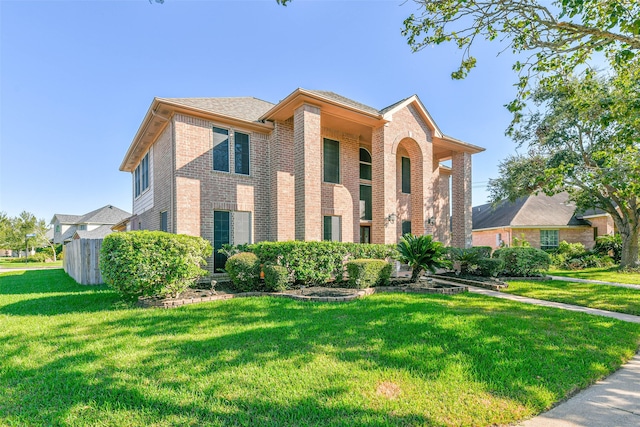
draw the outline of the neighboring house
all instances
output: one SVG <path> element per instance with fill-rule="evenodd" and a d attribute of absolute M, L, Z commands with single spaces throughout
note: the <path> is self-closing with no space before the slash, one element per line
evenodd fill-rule
<path fill-rule="evenodd" d="M 102 238 L 111 231 L 111 227 L 128 217 L 132 214 L 111 205 L 108 205 L 83 215 L 77 215 L 55 214 L 51 222 L 53 226 L 53 243 L 57 244 L 71 241 L 77 233 L 82 238 Z M 85 234 L 90 232 L 97 237 L 85 237 Z"/>
<path fill-rule="evenodd" d="M 381 110 L 364 105 L 331 92 L 297 89 L 277 104 L 253 98 L 208 98 L 154 99 L 119 168 L 132 174 L 133 214 L 128 224 L 119 224 L 120 229 L 150 229 L 201 236 L 211 241 L 215 249 L 226 243 L 235 244 L 260 241 L 329 240 L 352 242 L 395 243 L 403 233 L 433 234 L 437 240 L 460 247 L 471 246 L 471 155 L 485 150 L 443 134 L 417 96 L 412 96 Z M 211 270 L 222 267 L 224 260 L 216 251 Z"/>
<path fill-rule="evenodd" d="M 594 247 L 596 237 L 614 233 L 613 220 L 609 214 L 599 210 L 592 210 L 583 213 L 576 211 L 576 205 L 569 201 L 568 193 L 561 193 L 553 196 L 547 196 L 543 194 L 533 195 L 520 198 L 513 202 L 503 201 L 494 207 L 491 203 L 473 208 L 473 246 L 490 246 L 495 249 L 501 246 L 513 246 L 515 239 L 524 239 L 530 243 L 532 247 L 544 249 L 552 249 L 558 247 L 559 242 L 564 241 L 571 243 L 582 243 L 588 250 Z"/>

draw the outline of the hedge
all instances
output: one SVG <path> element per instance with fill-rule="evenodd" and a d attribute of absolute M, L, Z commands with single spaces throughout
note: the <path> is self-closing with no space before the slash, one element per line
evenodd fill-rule
<path fill-rule="evenodd" d="M 493 258 L 499 259 L 504 262 L 504 270 L 503 274 L 507 276 L 519 277 L 536 276 L 540 275 L 548 270 L 550 265 L 550 257 L 548 253 L 539 249 L 531 247 L 510 247 L 506 248 L 498 249 L 493 253 Z"/>
<path fill-rule="evenodd" d="M 206 258 L 212 254 L 212 248 L 208 241 L 200 237 L 173 234 L 157 231 L 131 231 L 112 233 L 104 238 L 102 245 L 99 264 L 102 276 L 106 284 L 125 295 L 136 296 L 167 295 L 176 296 L 209 272 L 200 267 L 206 265 Z"/>
<path fill-rule="evenodd" d="M 269 263 L 285 267 L 296 282 L 313 285 L 320 285 L 334 278 L 339 281 L 344 277 L 344 263 L 349 260 L 356 259 L 379 259 L 390 258 L 394 255 L 395 245 L 348 243 L 324 241 L 316 242 L 293 241 L 281 242 L 270 242 L 266 241 L 249 245 L 245 248 L 251 252 L 255 253 L 263 264 Z"/>
<path fill-rule="evenodd" d="M 287 289 L 289 284 L 289 272 L 285 267 L 277 265 L 269 264 L 265 264 L 263 268 L 264 276 L 264 280 L 265 290 L 268 292 L 276 292 L 283 291 Z"/>
<path fill-rule="evenodd" d="M 228 258 L 225 267 L 225 269 L 229 275 L 234 287 L 239 291 L 244 292 L 257 291 L 258 287 L 260 272 L 260 262 L 258 258 L 255 254 L 248 252 L 242 252 Z"/>
<path fill-rule="evenodd" d="M 350 288 L 356 288 L 361 289 L 376 286 L 383 286 L 388 284 L 392 269 L 392 265 L 388 262 L 384 260 L 374 259 L 356 259 L 346 263 L 346 267 L 349 278 L 347 282 Z"/>

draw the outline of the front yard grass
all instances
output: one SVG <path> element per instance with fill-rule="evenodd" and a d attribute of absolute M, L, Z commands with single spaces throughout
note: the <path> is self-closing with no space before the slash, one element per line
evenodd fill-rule
<path fill-rule="evenodd" d="M 502 292 L 533 298 L 570 304 L 640 316 L 640 290 L 601 284 L 595 284 L 550 280 L 548 281 L 509 281 L 507 286 Z"/>
<path fill-rule="evenodd" d="M 634 355 L 640 341 L 640 325 L 477 295 L 378 294 L 346 304 L 313 303 L 271 298 L 245 298 L 192 305 L 170 310 L 132 308 L 108 288 L 79 286 L 61 270 L 12 272 L 0 274 L 0 425 L 131 426 L 226 425 L 377 426 L 397 425 L 452 426 L 487 426 L 513 423 L 539 413 L 570 394 L 609 374 Z"/>
<path fill-rule="evenodd" d="M 53 262 L 24 262 L 24 258 L 20 259 L 19 261 L 9 262 L 8 259 L 4 259 L 0 258 L 0 267 L 10 269 L 36 268 L 62 268 L 64 262 L 61 260 Z"/>
<path fill-rule="evenodd" d="M 583 279 L 605 281 L 617 283 L 634 284 L 640 284 L 640 274 L 636 273 L 627 273 L 618 271 L 618 267 L 609 267 L 607 268 L 591 268 L 573 271 L 561 270 L 552 270 L 548 273 L 551 275 Z"/>

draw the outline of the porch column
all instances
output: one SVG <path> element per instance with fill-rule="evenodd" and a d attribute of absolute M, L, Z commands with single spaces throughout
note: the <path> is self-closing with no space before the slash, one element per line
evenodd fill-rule
<path fill-rule="evenodd" d="M 455 153 L 452 158 L 452 242 L 452 246 L 462 248 L 469 248 L 472 244 L 472 177 L 471 154 L 467 153 Z"/>
<path fill-rule="evenodd" d="M 392 214 L 397 216 L 396 186 L 396 155 L 392 150 L 392 141 L 385 141 L 385 126 L 373 130 L 372 135 L 372 217 L 371 243 L 396 243 L 397 239 L 396 217 L 393 224 L 386 220 Z"/>
<path fill-rule="evenodd" d="M 304 104 L 294 111 L 294 142 L 293 147 L 294 151 L 295 193 L 295 240 L 322 240 L 321 190 L 322 180 L 322 153 L 320 109 L 312 105 Z"/>

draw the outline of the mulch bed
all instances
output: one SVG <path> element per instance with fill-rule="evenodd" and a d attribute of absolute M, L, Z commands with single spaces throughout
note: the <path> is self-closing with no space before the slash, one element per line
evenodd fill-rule
<path fill-rule="evenodd" d="M 467 291 L 467 286 L 460 285 L 445 284 L 430 280 L 422 280 L 417 283 L 412 283 L 407 279 L 392 279 L 388 286 L 362 289 L 343 288 L 338 285 L 332 286 L 299 287 L 281 292 L 237 292 L 226 283 L 219 283 L 214 290 L 208 289 L 189 288 L 176 298 L 146 297 L 139 298 L 138 305 L 143 307 L 169 308 L 203 302 L 221 300 L 240 297 L 262 296 L 281 297 L 307 301 L 330 302 L 344 302 L 349 301 L 379 292 L 429 293 L 454 294 Z"/>

